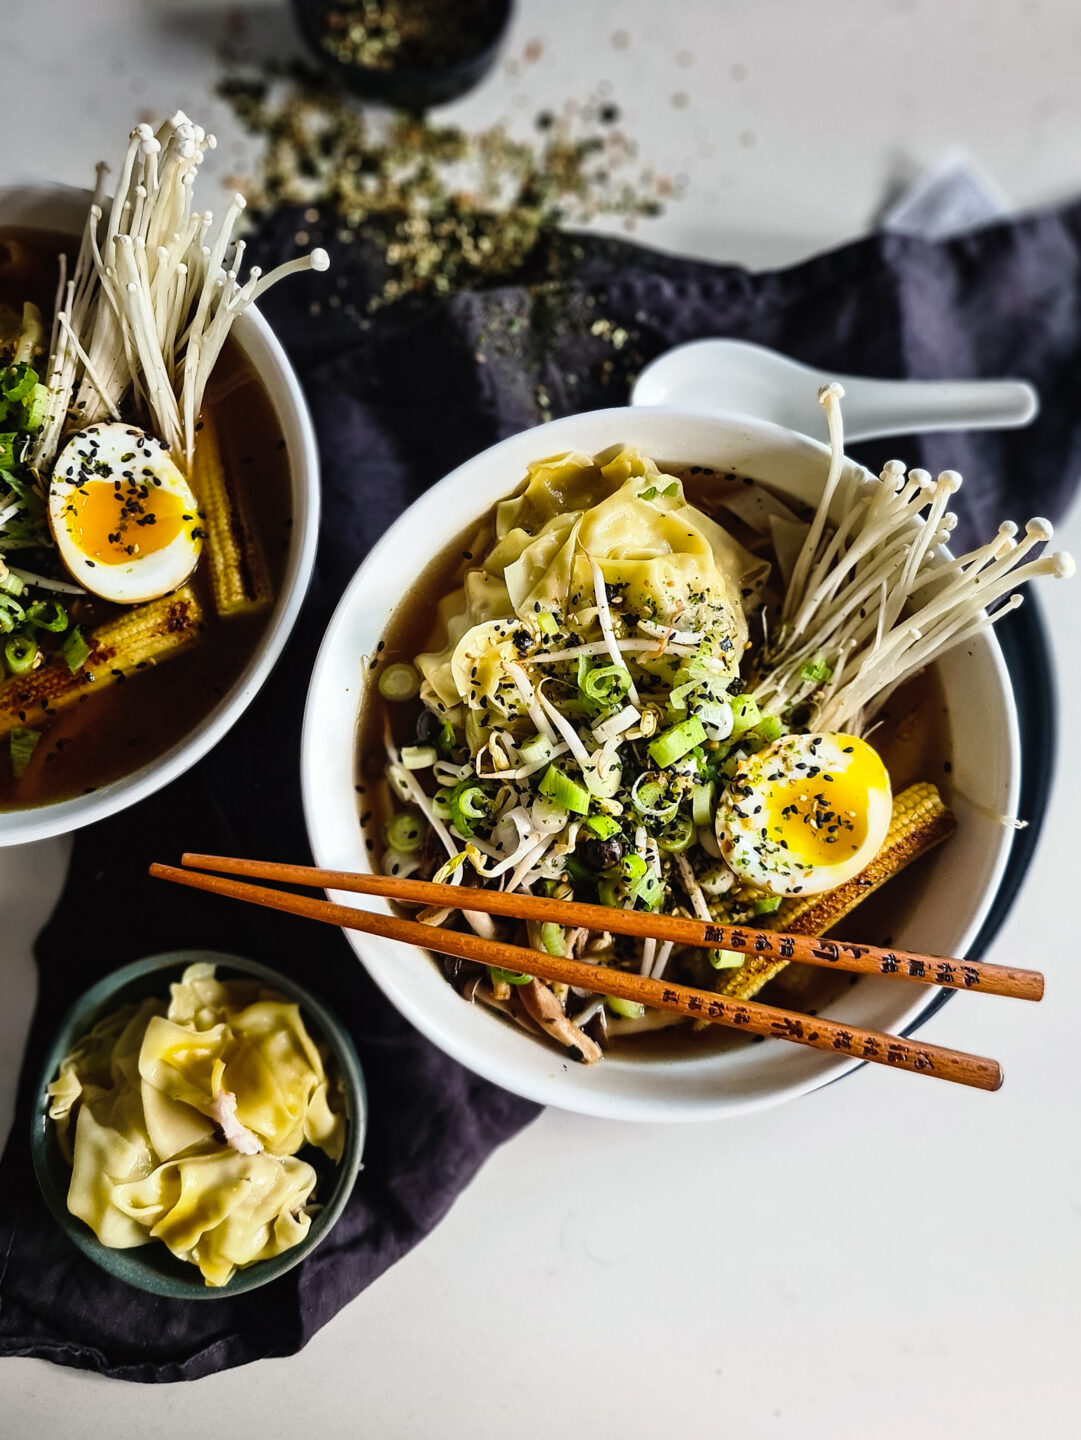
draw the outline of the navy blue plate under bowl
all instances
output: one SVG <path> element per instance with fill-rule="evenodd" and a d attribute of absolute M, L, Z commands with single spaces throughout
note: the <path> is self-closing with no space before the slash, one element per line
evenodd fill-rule
<path fill-rule="evenodd" d="M 46 1203 L 61 1229 L 83 1253 L 111 1275 L 135 1287 L 166 1299 L 205 1300 L 234 1296 L 271 1282 L 298 1264 L 320 1244 L 338 1219 L 352 1190 L 359 1170 L 366 1128 L 366 1095 L 362 1072 L 352 1043 L 341 1023 L 308 992 L 280 972 L 245 958 L 209 951 L 178 951 L 144 958 L 110 974 L 84 993 L 68 1012 L 51 1044 L 39 1078 L 32 1121 L 31 1147 L 35 1172 Z M 281 1255 L 239 1270 L 224 1286 L 208 1287 L 196 1265 L 176 1259 L 163 1243 L 154 1240 L 130 1250 L 103 1246 L 90 1228 L 67 1210 L 66 1198 L 72 1170 L 60 1150 L 53 1122 L 49 1120 L 47 1088 L 74 1045 L 93 1025 L 125 1004 L 154 996 L 167 997 L 169 987 L 190 963 L 214 963 L 219 978 L 256 978 L 297 1004 L 314 1038 L 324 1040 L 337 1071 L 346 1109 L 346 1138 L 342 1159 L 336 1163 L 311 1146 L 303 1154 L 320 1176 L 315 1193 L 319 1205 L 305 1240 Z"/>
<path fill-rule="evenodd" d="M 987 917 L 967 955 L 971 959 L 981 959 L 1007 919 L 1033 858 L 1050 797 L 1057 742 L 1057 700 L 1046 630 L 1038 600 L 1030 588 L 1023 605 L 994 628 L 1008 670 L 1018 718 L 1021 761 L 1018 814 L 1028 824 L 1014 833 L 1006 868 Z M 942 988 L 932 995 L 918 1017 L 903 1033 L 910 1036 L 958 992 Z"/>

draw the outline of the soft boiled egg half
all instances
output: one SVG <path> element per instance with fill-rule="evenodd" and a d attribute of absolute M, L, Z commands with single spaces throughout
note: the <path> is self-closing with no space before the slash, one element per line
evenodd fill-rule
<path fill-rule="evenodd" d="M 854 736 L 835 733 L 788 735 L 743 760 L 721 799 L 716 818 L 717 839 L 725 860 L 742 880 L 778 895 L 812 894 L 830 890 L 857 876 L 872 860 L 885 840 L 892 814 L 891 782 L 882 759 L 868 743 Z"/>
<path fill-rule="evenodd" d="M 186 580 L 198 562 L 204 533 L 197 501 L 188 483 L 161 441 L 130 425 L 112 422 L 93 425 L 76 434 L 63 449 L 53 470 L 48 501 L 50 524 L 61 558 L 75 580 L 88 591 L 122 605 L 145 601 L 170 593 Z"/>

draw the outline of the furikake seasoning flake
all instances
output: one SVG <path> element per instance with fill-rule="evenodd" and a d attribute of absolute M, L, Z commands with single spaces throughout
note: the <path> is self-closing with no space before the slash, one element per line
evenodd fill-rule
<path fill-rule="evenodd" d="M 639 162 L 636 146 L 619 124 L 619 110 L 604 98 L 541 113 L 531 138 L 512 137 L 502 124 L 475 131 L 403 114 L 366 111 L 314 73 L 292 66 L 288 74 L 231 75 L 219 88 L 245 128 L 263 143 L 252 176 L 234 180 L 256 212 L 298 205 L 347 245 L 355 240 L 376 249 L 385 263 L 381 289 L 369 302 L 369 309 L 412 295 L 453 293 L 499 284 L 515 276 L 556 235 L 601 217 L 621 217 L 628 223 L 662 213 L 662 200 L 674 194 L 671 180 Z"/>
<path fill-rule="evenodd" d="M 505 15 L 505 6 L 494 0 L 459 0 L 453 5 L 444 0 L 339 0 L 326 6 L 319 17 L 318 40 L 327 53 L 343 64 L 378 70 L 440 68 L 469 58 L 493 39 Z"/>

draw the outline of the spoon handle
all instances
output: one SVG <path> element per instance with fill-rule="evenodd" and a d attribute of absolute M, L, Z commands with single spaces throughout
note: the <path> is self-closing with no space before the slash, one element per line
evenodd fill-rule
<path fill-rule="evenodd" d="M 1011 428 L 1027 425 L 1038 411 L 1038 398 L 1033 388 L 1023 381 L 886 381 L 837 376 L 845 391 L 845 435 L 853 440 L 909 434 L 924 431 Z"/>
<path fill-rule="evenodd" d="M 670 406 L 698 413 L 745 414 L 821 439 L 825 429 L 817 394 L 823 385 L 837 380 L 845 389 L 844 414 L 846 439 L 856 440 L 944 430 L 1012 428 L 1028 424 L 1038 411 L 1038 395 L 1031 385 L 1021 380 L 914 380 L 880 379 L 829 372 L 809 367 L 760 345 L 727 338 L 707 338 L 675 346 L 644 368 L 632 392 L 632 405 Z"/>

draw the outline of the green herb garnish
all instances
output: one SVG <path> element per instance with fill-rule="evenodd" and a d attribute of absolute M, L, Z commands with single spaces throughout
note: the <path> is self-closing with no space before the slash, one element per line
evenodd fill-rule
<path fill-rule="evenodd" d="M 26 772 L 35 749 L 40 739 L 39 733 L 31 729 L 17 728 L 9 731 L 9 749 L 12 771 L 16 779 L 21 779 Z"/>
<path fill-rule="evenodd" d="M 84 665 L 90 654 L 90 648 L 83 636 L 79 627 L 73 627 L 66 636 L 61 648 L 61 653 L 72 673 L 78 672 Z"/>

